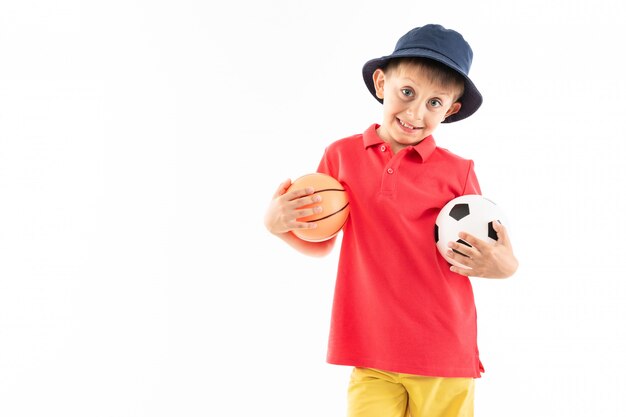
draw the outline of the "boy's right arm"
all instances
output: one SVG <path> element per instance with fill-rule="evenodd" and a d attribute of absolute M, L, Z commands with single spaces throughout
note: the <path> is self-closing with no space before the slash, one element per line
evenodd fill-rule
<path fill-rule="evenodd" d="M 314 194 L 313 188 L 298 189 L 287 192 L 291 184 L 291 180 L 289 179 L 280 184 L 276 191 L 266 212 L 264 220 L 265 227 L 273 234 L 280 238 L 295 249 L 304 254 L 312 256 L 323 256 L 329 253 L 333 248 L 336 238 L 321 242 L 309 242 L 301 239 L 290 232 L 295 229 L 312 228 L 318 226 L 314 223 L 298 222 L 297 219 L 321 212 L 322 206 L 315 206 L 308 208 L 298 208 L 321 201 L 321 196 Z"/>

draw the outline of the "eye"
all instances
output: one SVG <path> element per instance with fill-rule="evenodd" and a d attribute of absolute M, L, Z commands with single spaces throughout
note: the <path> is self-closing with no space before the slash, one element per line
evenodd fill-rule
<path fill-rule="evenodd" d="M 414 94 L 413 90 L 409 88 L 402 88 L 401 91 L 402 95 L 406 96 L 407 97 L 412 97 Z"/>
<path fill-rule="evenodd" d="M 437 108 L 442 106 L 442 102 L 438 99 L 431 99 L 429 100 L 429 104 L 432 108 L 433 107 Z"/>

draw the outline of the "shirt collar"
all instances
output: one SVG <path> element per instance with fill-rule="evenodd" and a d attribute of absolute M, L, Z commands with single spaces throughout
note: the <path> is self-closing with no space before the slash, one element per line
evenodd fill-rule
<path fill-rule="evenodd" d="M 432 135 L 430 135 L 417 144 L 409 147 L 411 148 L 419 154 L 424 163 L 436 149 L 436 144 Z M 378 124 L 373 124 L 363 133 L 363 139 L 364 147 L 367 148 L 378 145 L 385 142 L 377 135 L 377 130 L 380 125 Z"/>

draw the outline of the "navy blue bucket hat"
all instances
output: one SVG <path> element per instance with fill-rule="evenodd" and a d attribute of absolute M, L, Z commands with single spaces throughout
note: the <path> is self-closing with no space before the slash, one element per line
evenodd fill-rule
<path fill-rule="evenodd" d="M 443 123 L 459 121 L 470 116 L 479 108 L 483 101 L 482 96 L 468 76 L 473 57 L 473 51 L 462 35 L 455 31 L 436 24 L 429 24 L 421 27 L 414 28 L 399 39 L 392 54 L 368 61 L 363 67 L 363 78 L 370 92 L 380 103 L 384 100 L 377 98 L 373 78 L 373 74 L 377 68 L 384 68 L 392 59 L 417 57 L 428 58 L 440 62 L 460 74 L 465 79 L 465 87 L 463 95 L 459 100 L 462 105 L 459 112 L 448 117 Z"/>

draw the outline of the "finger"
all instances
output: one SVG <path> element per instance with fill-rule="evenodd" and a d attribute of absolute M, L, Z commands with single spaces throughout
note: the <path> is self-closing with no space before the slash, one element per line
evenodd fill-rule
<path fill-rule="evenodd" d="M 458 266 L 452 265 L 449 270 L 458 274 L 466 276 L 470 276 L 470 274 L 474 271 L 470 268 L 465 268 Z"/>
<path fill-rule="evenodd" d="M 290 225 L 291 229 L 312 229 L 317 227 L 317 223 L 315 222 L 294 222 L 292 223 L 294 224 Z"/>
<path fill-rule="evenodd" d="M 281 183 L 275 192 L 273 198 L 276 198 L 284 194 L 291 185 L 291 179 L 287 179 Z"/>
<path fill-rule="evenodd" d="M 289 202 L 289 207 L 294 210 L 300 208 L 309 208 L 308 206 L 313 205 L 322 201 L 322 196 L 318 194 L 308 194 L 303 197 L 295 198 Z"/>
<path fill-rule="evenodd" d="M 291 201 L 295 200 L 302 197 L 313 194 L 316 190 L 312 187 L 307 187 L 303 188 L 298 188 L 291 191 L 285 193 L 283 196 L 286 200 Z"/>
<path fill-rule="evenodd" d="M 483 252 L 488 248 L 489 244 L 483 240 L 476 237 L 468 233 L 464 232 L 460 232 L 459 235 L 460 239 L 461 239 L 469 244 L 479 252 Z"/>
<path fill-rule="evenodd" d="M 505 226 L 498 221 L 494 221 L 493 223 L 493 227 L 498 237 L 498 242 L 496 243 L 501 244 L 510 247 L 511 243 L 509 237 L 508 232 Z"/>
<path fill-rule="evenodd" d="M 471 258 L 479 253 L 475 250 L 467 241 L 467 243 L 461 239 L 455 242 L 452 241 L 448 243 L 448 248 L 450 248 L 452 253 L 464 257 Z"/>
<path fill-rule="evenodd" d="M 452 249 L 450 249 L 446 252 L 446 256 L 454 263 L 463 265 L 469 268 L 472 268 L 474 262 L 470 256 L 462 253 L 460 251 L 456 251 Z"/>
<path fill-rule="evenodd" d="M 314 214 L 318 214 L 322 212 L 323 208 L 320 206 L 316 206 L 312 207 L 309 207 L 302 209 L 294 211 L 294 220 L 300 219 L 305 218 Z M 301 223 L 313 223 L 311 222 L 298 222 Z"/>

